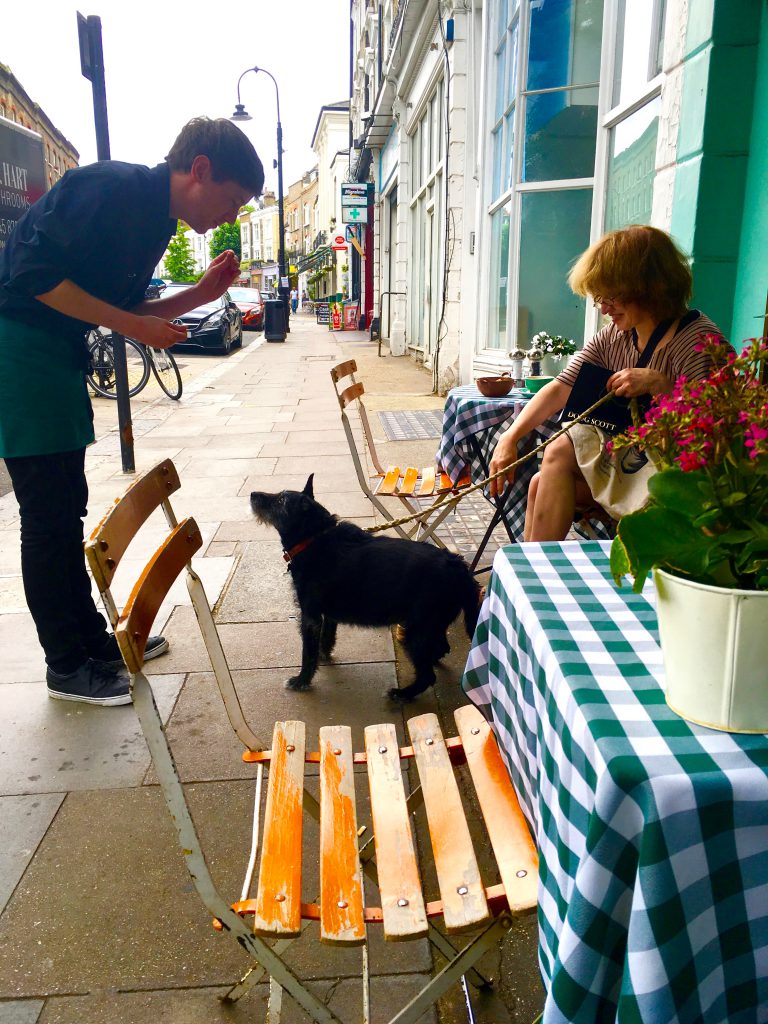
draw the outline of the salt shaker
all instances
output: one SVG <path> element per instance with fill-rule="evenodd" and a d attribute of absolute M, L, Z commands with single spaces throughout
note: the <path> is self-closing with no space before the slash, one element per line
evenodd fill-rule
<path fill-rule="evenodd" d="M 511 352 L 509 357 L 512 363 L 512 375 L 514 379 L 514 383 L 516 387 L 523 387 L 523 365 L 526 354 L 524 350 L 517 348 Z"/>

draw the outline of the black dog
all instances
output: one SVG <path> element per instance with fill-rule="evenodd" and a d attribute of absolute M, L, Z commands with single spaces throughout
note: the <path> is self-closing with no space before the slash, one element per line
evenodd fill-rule
<path fill-rule="evenodd" d="M 472 637 L 479 612 L 479 589 L 465 562 L 457 555 L 431 545 L 403 539 L 375 537 L 350 522 L 339 520 L 313 499 L 313 478 L 311 474 L 303 492 L 283 491 L 279 493 L 251 492 L 250 502 L 257 520 L 277 528 L 289 566 L 301 614 L 302 662 L 300 673 L 286 682 L 289 689 L 304 690 L 310 686 L 320 656 L 329 657 L 334 647 L 338 622 L 369 627 L 400 623 L 405 629 L 404 645 L 416 671 L 416 679 L 409 687 L 388 690 L 389 698 L 402 702 L 411 701 L 435 682 L 434 666 L 450 650 L 445 631 L 462 610 L 467 633 Z"/>

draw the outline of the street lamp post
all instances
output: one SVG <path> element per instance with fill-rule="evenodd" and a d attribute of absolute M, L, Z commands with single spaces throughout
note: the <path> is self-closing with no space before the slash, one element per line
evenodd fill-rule
<path fill-rule="evenodd" d="M 235 122 L 243 122 L 253 120 L 240 101 L 240 83 L 245 74 L 252 72 L 261 72 L 271 78 L 275 87 L 277 111 L 277 158 L 272 165 L 277 168 L 278 182 L 279 247 L 278 257 L 279 275 L 279 282 L 278 291 L 283 300 L 285 315 L 285 323 L 286 331 L 290 333 L 289 320 L 289 288 L 282 283 L 287 279 L 287 271 L 285 259 L 285 235 L 282 154 L 283 150 L 282 139 L 282 131 L 278 85 L 273 75 L 264 68 L 255 66 L 245 70 L 239 77 L 237 85 L 237 102 L 235 111 L 229 119 Z"/>

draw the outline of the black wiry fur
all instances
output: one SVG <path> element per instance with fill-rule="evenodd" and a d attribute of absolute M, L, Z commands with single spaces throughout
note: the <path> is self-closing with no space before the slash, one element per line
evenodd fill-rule
<path fill-rule="evenodd" d="M 313 498 L 313 474 L 302 492 L 284 491 L 278 493 L 252 492 L 250 499 L 255 518 L 276 528 L 286 552 L 310 538 L 313 542 L 291 560 L 290 569 L 301 614 L 302 662 L 300 673 L 288 680 L 286 687 L 299 691 L 310 687 L 320 656 L 330 657 L 336 641 L 337 623 L 374 627 L 399 623 L 405 628 L 404 646 L 417 673 L 414 682 L 405 688 L 388 690 L 389 698 L 402 702 L 411 701 L 435 682 L 434 666 L 449 651 L 446 629 L 462 610 L 468 636 L 473 635 L 479 611 L 479 589 L 465 562 L 457 555 L 425 543 L 371 535 L 352 523 L 337 519 Z"/>

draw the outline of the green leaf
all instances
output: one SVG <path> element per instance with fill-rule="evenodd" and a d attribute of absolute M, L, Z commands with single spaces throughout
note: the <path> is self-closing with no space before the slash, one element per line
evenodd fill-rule
<path fill-rule="evenodd" d="M 617 586 L 621 587 L 623 578 L 631 572 L 631 567 L 625 546 L 618 535 L 613 538 L 610 554 L 610 567 L 613 578 Z"/>
<path fill-rule="evenodd" d="M 701 514 L 706 508 L 706 493 L 702 484 L 709 490 L 706 474 L 700 471 L 686 472 L 676 468 L 667 468 L 653 475 L 649 481 L 649 493 L 655 502 L 666 509 L 673 510 L 689 518 L 693 518 Z"/>
<path fill-rule="evenodd" d="M 732 507 L 743 502 L 747 497 L 746 492 L 732 492 L 723 499 L 722 504 L 726 507 Z"/>
<path fill-rule="evenodd" d="M 720 509 L 716 507 L 693 519 L 693 525 L 699 529 L 704 528 L 716 523 L 720 520 L 722 514 Z"/>
<path fill-rule="evenodd" d="M 706 574 L 711 560 L 715 561 L 722 557 L 718 549 L 717 538 L 709 537 L 694 527 L 689 519 L 677 512 L 655 506 L 651 506 L 622 518 L 618 524 L 617 535 L 624 547 L 629 565 L 629 571 L 635 578 L 635 592 L 642 588 L 642 582 L 653 567 L 659 567 L 672 570 L 693 577 L 700 577 Z"/>

